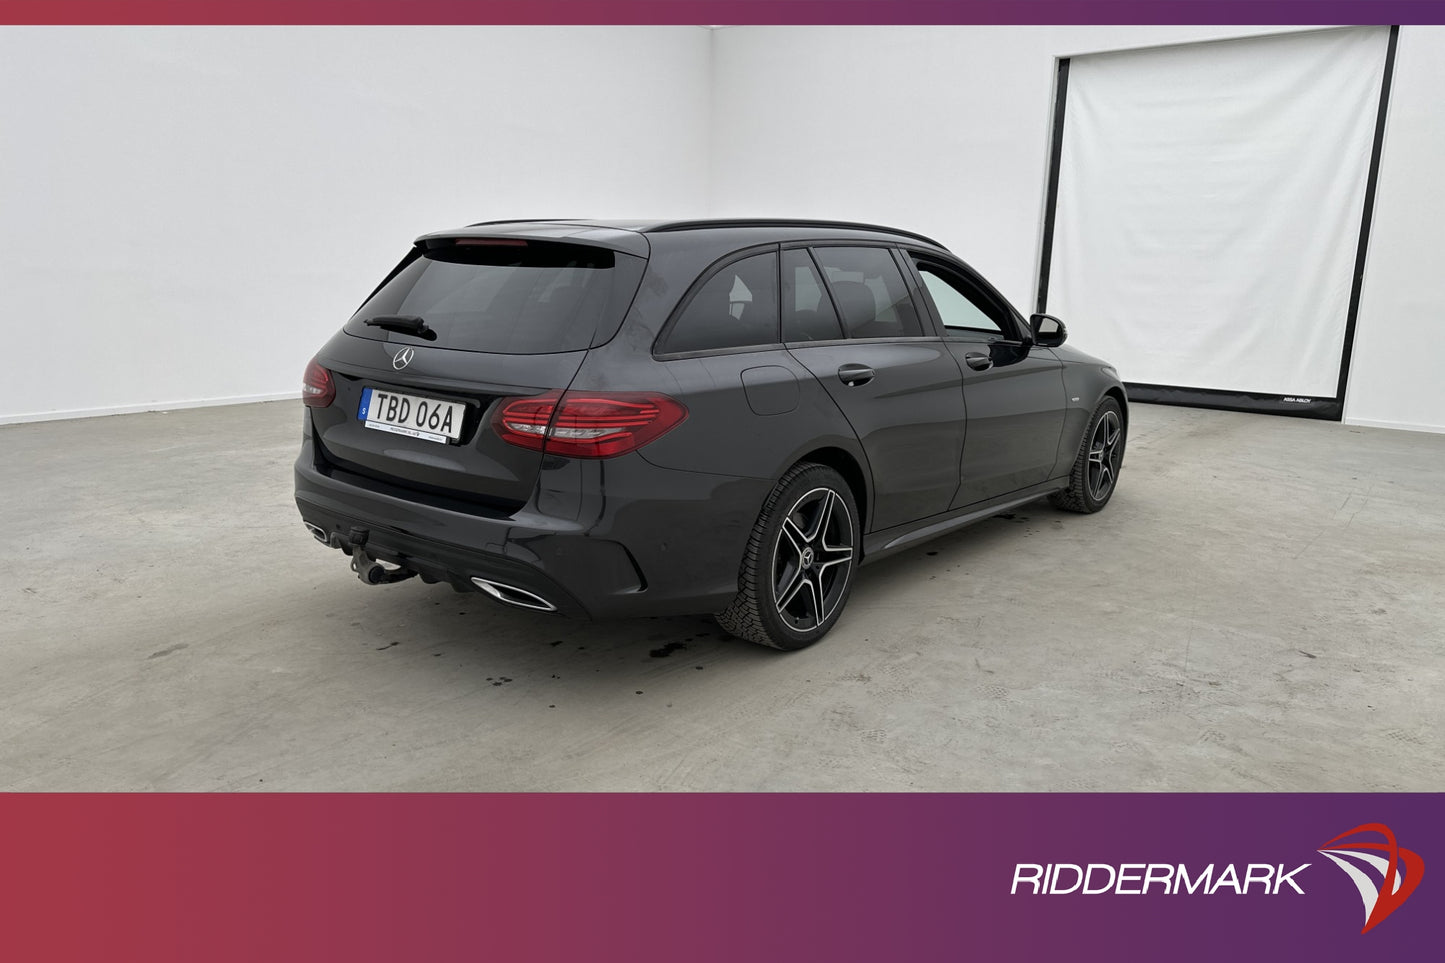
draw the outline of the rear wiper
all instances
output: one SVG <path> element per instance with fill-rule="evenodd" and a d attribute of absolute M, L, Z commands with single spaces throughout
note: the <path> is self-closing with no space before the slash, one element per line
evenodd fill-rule
<path fill-rule="evenodd" d="M 436 333 L 430 328 L 422 317 L 406 315 L 379 315 L 365 319 L 364 324 L 368 326 L 374 326 L 393 331 L 415 335 L 428 340 L 436 339 Z"/>

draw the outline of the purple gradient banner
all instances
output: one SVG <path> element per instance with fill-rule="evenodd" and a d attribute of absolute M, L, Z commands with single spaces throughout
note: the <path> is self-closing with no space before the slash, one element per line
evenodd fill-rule
<path fill-rule="evenodd" d="M 0 951 L 14 960 L 399 960 L 490 959 L 511 961 L 1037 960 L 1046 958 L 1396 960 L 1438 959 L 1444 915 L 1437 874 L 1445 853 L 1439 795 L 728 795 L 586 795 L 0 796 Z M 1397 838 L 1408 896 L 1366 934 L 1364 890 L 1319 848 L 1361 824 L 1382 824 Z M 1069 890 L 1077 872 L 1033 869 L 1078 866 L 1090 879 L 1073 891 L 1049 896 L 1018 880 L 1055 878 L 1056 889 Z M 1151 892 L 1133 893 L 1153 865 Z M 1098 894 L 1106 879 L 1121 870 L 1125 880 Z M 1361 862 L 1377 889 L 1384 875 Z"/>
<path fill-rule="evenodd" d="M 1443 795 L 1055 795 L 963 796 L 732 795 L 550 796 L 387 795 L 0 795 L 0 954 L 12 960 L 283 961 L 451 960 L 735 963 L 779 960 L 876 961 L 1095 959 L 1420 961 L 1441 958 L 1445 853 Z M 5 23 L 351 24 L 449 23 L 975 23 L 1445 23 L 1445 3 L 1420 0 L 1238 0 L 1231 2 L 1108 0 L 716 0 L 625 0 L 605 5 L 557 0 L 523 3 L 480 0 L 7 0 L 0 18 Z M 1368 823 L 1382 825 L 1415 862 L 1374 848 L 1386 871 L 1356 860 L 1363 882 L 1319 849 L 1360 841 L 1386 846 L 1379 832 L 1330 841 Z M 1383 919 L 1371 907 L 1398 899 Z"/>
<path fill-rule="evenodd" d="M 8 0 L 0 10 L 0 22 L 20 24 L 73 23 L 132 24 L 604 24 L 1133 24 L 1372 24 L 1445 22 L 1445 4 L 1437 0 L 1042 0 L 618 0 L 605 4 L 570 0 L 336 0 Z"/>

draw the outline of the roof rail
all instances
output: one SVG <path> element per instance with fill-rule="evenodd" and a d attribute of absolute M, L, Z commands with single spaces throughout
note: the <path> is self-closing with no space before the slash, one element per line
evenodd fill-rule
<path fill-rule="evenodd" d="M 645 229 L 643 233 L 659 233 L 717 228 L 782 227 L 806 227 L 833 228 L 872 231 L 908 237 L 942 248 L 942 244 L 933 238 L 910 231 L 868 223 L 819 219 L 769 218 L 733 218 L 735 219 L 686 220 L 661 223 Z"/>

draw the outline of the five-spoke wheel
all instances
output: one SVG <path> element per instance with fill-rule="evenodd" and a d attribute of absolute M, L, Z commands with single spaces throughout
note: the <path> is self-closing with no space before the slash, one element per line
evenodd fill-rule
<path fill-rule="evenodd" d="M 1127 433 L 1121 405 L 1113 396 L 1106 396 L 1096 408 L 1091 418 L 1072 469 L 1068 487 L 1051 495 L 1050 500 L 1058 507 L 1075 512 L 1090 513 L 1098 511 L 1106 505 L 1114 491 L 1123 459 Z"/>
<path fill-rule="evenodd" d="M 1115 410 L 1105 410 L 1097 421 L 1089 445 L 1087 476 L 1088 489 L 1092 498 L 1101 502 L 1107 498 L 1114 485 L 1122 456 L 1123 429 L 1119 415 Z"/>
<path fill-rule="evenodd" d="M 779 616 L 795 630 L 806 631 L 825 623 L 836 608 L 847 586 L 854 558 L 852 515 L 840 494 L 828 487 L 819 487 L 808 492 L 797 500 L 784 518 L 773 555 L 773 579 L 775 604 Z"/>
<path fill-rule="evenodd" d="M 851 588 L 861 540 L 859 516 L 852 490 L 839 473 L 825 465 L 802 463 L 785 474 L 767 500 L 752 533 L 739 574 L 739 592 L 727 609 L 716 616 L 721 626 L 735 636 L 780 649 L 801 649 L 822 637 L 839 618 Z"/>

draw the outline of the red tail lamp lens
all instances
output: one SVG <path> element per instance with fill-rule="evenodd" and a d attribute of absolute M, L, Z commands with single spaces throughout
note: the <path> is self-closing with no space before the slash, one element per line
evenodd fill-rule
<path fill-rule="evenodd" d="M 502 399 L 492 420 L 494 428 L 504 440 L 516 446 L 540 451 L 544 448 L 547 431 L 562 393 L 558 391 L 552 391 L 545 394 L 529 398 Z"/>
<path fill-rule="evenodd" d="M 303 376 L 302 398 L 304 405 L 312 407 L 326 407 L 332 404 L 335 399 L 335 386 L 330 372 L 313 359 L 308 365 Z"/>
<path fill-rule="evenodd" d="M 607 458 L 631 452 L 657 439 L 683 421 L 688 413 L 684 405 L 664 395 L 635 392 L 552 392 L 533 397 L 502 399 L 492 424 L 503 440 L 518 446 L 564 456 L 586 458 Z"/>

